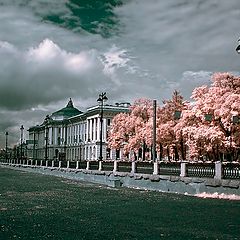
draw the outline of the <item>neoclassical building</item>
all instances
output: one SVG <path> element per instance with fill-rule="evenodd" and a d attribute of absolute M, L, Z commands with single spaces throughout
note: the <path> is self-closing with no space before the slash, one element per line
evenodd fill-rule
<path fill-rule="evenodd" d="M 108 148 L 107 143 L 107 138 L 112 119 L 116 114 L 129 111 L 130 103 L 118 103 L 114 105 L 98 105 L 88 108 L 84 113 L 74 107 L 71 97 L 68 104 L 63 108 L 47 116 L 41 125 L 37 125 L 29 128 L 28 153 L 28 158 L 51 160 L 69 160 L 73 161 L 88 160 L 95 160 L 99 159 L 100 153 L 100 144 L 102 147 L 102 154 L 103 160 L 108 159 L 116 159 L 121 158 L 121 153 L 120 151 Z M 101 116 L 102 118 L 102 142 L 101 139 Z"/>

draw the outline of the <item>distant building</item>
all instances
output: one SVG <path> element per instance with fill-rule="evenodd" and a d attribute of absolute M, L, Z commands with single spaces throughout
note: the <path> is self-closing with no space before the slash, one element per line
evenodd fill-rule
<path fill-rule="evenodd" d="M 74 161 L 81 160 L 95 160 L 99 159 L 100 147 L 100 128 L 101 106 L 97 105 L 93 107 L 88 108 L 86 112 L 82 112 L 73 106 L 73 103 L 71 97 L 67 105 L 67 106 L 53 113 L 45 119 L 41 125 L 37 125 L 29 128 L 29 140 L 27 140 L 28 146 L 28 157 L 33 159 L 64 160 L 70 160 Z M 116 159 L 120 158 L 120 151 L 108 148 L 107 145 L 107 139 L 108 131 L 110 127 L 112 119 L 116 114 L 129 111 L 130 103 L 119 103 L 114 105 L 104 105 L 102 109 L 103 111 L 103 120 L 102 145 L 103 159 Z"/>

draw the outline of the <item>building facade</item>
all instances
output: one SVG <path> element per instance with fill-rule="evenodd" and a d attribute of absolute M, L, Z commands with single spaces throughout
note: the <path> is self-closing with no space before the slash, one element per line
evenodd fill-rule
<path fill-rule="evenodd" d="M 98 160 L 100 155 L 100 145 L 102 145 L 102 154 L 103 160 L 109 159 L 117 159 L 121 158 L 121 151 L 108 148 L 107 139 L 109 130 L 111 125 L 112 119 L 116 114 L 124 112 L 129 112 L 130 103 L 121 103 L 113 105 L 98 105 L 88 108 L 86 112 L 82 112 L 73 106 L 72 100 L 70 99 L 66 107 L 59 110 L 46 117 L 42 124 L 31 127 L 28 129 L 29 133 L 28 148 L 28 157 L 34 159 L 57 160 L 69 160 L 73 161 L 90 160 Z M 101 118 L 102 120 L 102 135 L 101 132 Z"/>

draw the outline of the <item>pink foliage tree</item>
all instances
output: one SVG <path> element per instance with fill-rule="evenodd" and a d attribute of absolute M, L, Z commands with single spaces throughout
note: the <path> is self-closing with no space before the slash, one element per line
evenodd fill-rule
<path fill-rule="evenodd" d="M 157 106 L 157 149 L 160 159 L 165 158 L 178 160 L 179 159 L 186 159 L 197 160 L 205 158 L 212 160 L 218 160 L 226 156 L 231 156 L 235 160 L 239 158 L 240 152 L 240 142 L 238 118 L 240 114 L 240 77 L 227 73 L 215 73 L 212 77 L 212 82 L 210 86 L 201 86 L 194 89 L 192 93 L 193 103 L 186 102 L 178 91 L 174 91 L 171 99 L 163 101 L 163 106 Z M 118 149 L 123 149 L 126 154 L 132 151 L 137 155 L 140 149 L 143 151 L 142 158 L 145 159 L 145 152 L 151 150 L 152 141 L 153 119 L 153 101 L 149 99 L 139 99 L 131 106 L 129 114 L 120 114 L 114 117 L 109 138 L 109 143 L 110 147 Z"/>
<path fill-rule="evenodd" d="M 108 141 L 109 141 L 109 146 L 113 148 L 118 149 L 123 148 L 125 155 L 133 151 L 137 156 L 139 149 L 143 149 L 142 157 L 145 158 L 145 151 L 147 147 L 147 142 L 149 143 L 148 137 L 152 134 L 148 132 L 151 130 L 148 126 L 149 121 L 152 117 L 153 109 L 151 100 L 142 98 L 143 99 L 137 99 L 134 103 L 130 108 L 130 114 L 119 114 L 114 117 L 112 124 Z"/>
<path fill-rule="evenodd" d="M 181 95 L 178 91 L 174 91 L 170 100 L 164 100 L 163 105 L 158 116 L 157 125 L 158 141 L 160 149 L 160 159 L 165 158 L 177 160 L 180 158 L 185 159 L 186 152 L 186 148 L 184 146 L 184 142 L 183 135 L 179 132 L 178 132 L 176 127 L 181 118 L 181 114 L 187 107 L 189 103 L 185 101 Z"/>
<path fill-rule="evenodd" d="M 118 114 L 113 120 L 109 138 L 109 146 L 118 149 L 123 148 L 125 153 L 132 151 L 137 155 L 141 149 L 141 156 L 143 161 L 147 155 L 150 157 L 150 151 L 152 144 L 153 120 L 153 101 L 149 99 L 137 99 L 131 107 L 129 114 Z M 157 106 L 157 151 L 161 158 L 166 157 L 170 158 L 174 153 L 177 159 L 179 155 L 179 149 L 182 150 L 179 146 L 181 138 L 177 138 L 173 127 L 176 125 L 177 121 L 174 117 L 175 110 L 182 111 L 187 106 L 179 92 L 175 91 L 171 99 L 163 102 L 164 106 L 163 107 Z M 183 151 L 181 151 L 181 155 L 184 155 Z"/>
<path fill-rule="evenodd" d="M 183 116 L 178 127 L 182 129 L 183 134 L 187 140 L 187 144 L 189 148 L 189 154 L 190 158 L 198 159 L 204 156 L 211 160 L 219 160 L 222 156 L 227 154 L 235 159 L 238 158 L 239 152 L 239 125 L 235 125 L 233 122 L 233 116 L 239 116 L 240 112 L 240 77 L 237 77 L 229 73 L 215 73 L 212 77 L 212 84 L 209 86 L 202 86 L 194 89 L 192 95 L 194 102 L 189 108 L 189 109 L 183 112 Z"/>

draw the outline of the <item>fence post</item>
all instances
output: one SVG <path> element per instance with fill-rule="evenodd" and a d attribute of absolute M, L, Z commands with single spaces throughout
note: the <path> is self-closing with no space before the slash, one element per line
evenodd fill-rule
<path fill-rule="evenodd" d="M 52 160 L 52 167 L 54 167 L 54 160 Z"/>
<path fill-rule="evenodd" d="M 46 167 L 48 167 L 48 160 L 46 160 Z"/>
<path fill-rule="evenodd" d="M 76 169 L 79 169 L 79 161 L 77 161 L 76 164 Z"/>
<path fill-rule="evenodd" d="M 31 160 L 30 164 L 32 167 L 33 163 L 33 160 Z"/>
<path fill-rule="evenodd" d="M 44 165 L 43 164 L 43 160 L 40 160 L 40 166 Z"/>
<path fill-rule="evenodd" d="M 215 162 L 215 174 L 214 178 L 217 179 L 221 180 L 222 178 L 222 164 L 219 160 L 218 162 Z"/>
<path fill-rule="evenodd" d="M 61 163 L 63 162 L 59 161 L 59 168 L 61 168 Z"/>
<path fill-rule="evenodd" d="M 99 161 L 99 166 L 98 170 L 101 171 L 102 171 L 102 161 Z"/>
<path fill-rule="evenodd" d="M 159 174 L 158 163 L 157 161 L 154 161 L 153 166 L 153 173 L 154 175 L 158 175 Z"/>
<path fill-rule="evenodd" d="M 90 162 L 88 160 L 87 163 L 86 170 L 89 170 L 90 168 Z"/>
<path fill-rule="evenodd" d="M 70 161 L 67 161 L 67 167 L 68 169 L 70 165 Z"/>
<path fill-rule="evenodd" d="M 132 174 L 136 173 L 136 162 L 134 161 L 132 161 L 132 165 L 131 172 Z"/>
<path fill-rule="evenodd" d="M 113 172 L 117 172 L 118 171 L 118 167 L 117 160 L 114 160 L 114 165 Z"/>
<path fill-rule="evenodd" d="M 180 177 L 186 177 L 187 175 L 187 163 L 185 162 L 181 162 L 181 170 Z"/>

